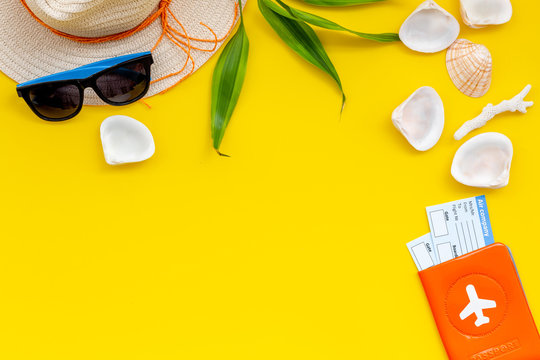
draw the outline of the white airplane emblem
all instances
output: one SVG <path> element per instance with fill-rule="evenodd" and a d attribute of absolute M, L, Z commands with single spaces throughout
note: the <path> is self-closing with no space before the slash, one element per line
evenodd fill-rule
<path fill-rule="evenodd" d="M 466 288 L 467 293 L 470 301 L 468 305 L 464 308 L 460 315 L 461 320 L 464 320 L 474 313 L 478 319 L 475 322 L 476 327 L 480 327 L 482 325 L 487 324 L 491 321 L 488 317 L 484 316 L 483 311 L 485 309 L 496 308 L 496 302 L 492 300 L 479 299 L 474 285 L 469 284 Z"/>

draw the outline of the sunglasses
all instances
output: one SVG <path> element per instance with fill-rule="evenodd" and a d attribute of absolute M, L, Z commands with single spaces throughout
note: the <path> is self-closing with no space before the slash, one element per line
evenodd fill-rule
<path fill-rule="evenodd" d="M 35 114 L 46 121 L 60 121 L 67 120 L 77 115 L 82 108 L 84 97 L 84 89 L 90 87 L 107 104 L 118 106 L 130 104 L 140 99 L 147 93 L 150 83 L 150 68 L 153 63 L 151 52 L 145 52 L 108 59 L 85 65 L 75 69 L 39 78 L 17 85 L 18 96 L 23 98 Z"/>

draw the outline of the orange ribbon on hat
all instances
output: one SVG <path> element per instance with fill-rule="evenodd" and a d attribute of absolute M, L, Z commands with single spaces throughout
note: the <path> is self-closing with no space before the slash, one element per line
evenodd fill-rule
<path fill-rule="evenodd" d="M 83 37 L 70 34 L 55 29 L 44 22 L 30 9 L 25 0 L 20 0 L 22 4 L 34 19 L 40 24 L 55 34 L 68 39 L 81 43 L 102 43 L 126 38 L 146 28 L 153 23 L 156 19 L 161 18 L 162 26 L 162 32 L 151 51 L 153 52 L 161 42 L 165 36 L 168 38 L 186 54 L 186 60 L 181 70 L 151 81 L 154 83 L 182 73 L 191 61 L 191 71 L 170 87 L 161 92 L 162 93 L 173 87 L 188 77 L 194 72 L 195 62 L 191 54 L 191 49 L 207 52 L 213 52 L 217 47 L 218 43 L 226 39 L 230 34 L 237 20 L 239 8 L 236 3 L 234 18 L 231 26 L 226 34 L 222 37 L 218 38 L 215 32 L 207 25 L 201 22 L 199 23 L 208 29 L 213 34 L 213 39 L 205 39 L 190 37 L 182 24 L 169 8 L 171 0 L 161 0 L 158 9 L 136 27 L 119 33 L 100 37 Z M 192 42 L 213 43 L 213 48 L 209 49 L 193 46 Z M 181 31 L 173 27 L 169 22 L 169 15 L 172 19 L 174 23 L 180 27 Z"/>

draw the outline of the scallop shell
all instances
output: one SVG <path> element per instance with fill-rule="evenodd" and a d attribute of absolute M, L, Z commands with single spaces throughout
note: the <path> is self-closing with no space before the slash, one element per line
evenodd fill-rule
<path fill-rule="evenodd" d="M 432 53 L 444 50 L 450 46 L 457 38 L 459 34 L 460 28 L 458 21 L 449 13 L 434 2 L 429 0 L 423 3 L 405 20 L 400 29 L 399 34 L 401 40 L 407 47 L 413 50 L 426 53 Z"/>
<path fill-rule="evenodd" d="M 506 23 L 511 19 L 513 10 L 510 0 L 460 0 L 460 11 L 465 24 L 472 28 L 480 28 L 489 25 L 496 25 Z"/>
<path fill-rule="evenodd" d="M 476 187 L 494 188 L 500 188 L 506 186 L 509 181 L 510 170 L 513 153 L 513 148 L 512 143 L 509 138 L 502 134 L 493 132 L 478 135 L 465 142 L 457 151 L 454 157 L 451 169 L 452 176 L 459 182 L 465 185 Z"/>
<path fill-rule="evenodd" d="M 152 156 L 155 151 L 155 144 L 151 133 L 145 125 L 129 116 L 117 115 L 108 118 L 103 121 L 100 128 L 103 149 L 106 162 L 111 165 L 114 165 L 144 161 Z"/>
<path fill-rule="evenodd" d="M 464 39 L 459 39 L 450 46 L 447 52 L 446 59 L 447 69 L 451 79 L 456 87 L 464 94 L 471 97 L 482 97 L 489 89 L 491 84 L 492 70 L 492 58 L 488 49 L 482 45 L 473 43 Z"/>
<path fill-rule="evenodd" d="M 439 140 L 443 130 L 444 124 L 444 108 L 442 100 L 436 91 L 427 85 L 418 89 L 406 100 L 393 111 L 392 116 L 392 120 L 394 125 L 405 137 L 414 148 L 420 151 L 425 151 L 433 147 Z"/>

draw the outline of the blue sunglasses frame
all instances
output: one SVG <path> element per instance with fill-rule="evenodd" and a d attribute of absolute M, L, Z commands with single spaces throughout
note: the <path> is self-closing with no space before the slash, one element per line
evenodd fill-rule
<path fill-rule="evenodd" d="M 23 98 L 35 114 L 41 118 L 48 121 L 63 121 L 74 117 L 81 111 L 84 100 L 84 89 L 89 87 L 93 89 L 98 96 L 106 103 L 115 106 L 127 105 L 141 99 L 147 92 L 151 81 L 150 70 L 153 60 L 151 52 L 139 53 L 121 56 L 92 63 L 70 70 L 42 77 L 17 85 L 16 88 L 18 96 Z M 114 102 L 104 96 L 102 92 L 96 84 L 96 80 L 101 76 L 117 69 L 133 63 L 140 63 L 144 66 L 146 74 L 146 80 L 145 89 L 136 97 L 127 101 L 119 102 Z M 59 118 L 51 118 L 40 113 L 35 107 L 30 97 L 30 92 L 44 86 L 61 86 L 63 85 L 75 85 L 79 90 L 80 97 L 78 107 L 72 114 Z"/>

